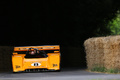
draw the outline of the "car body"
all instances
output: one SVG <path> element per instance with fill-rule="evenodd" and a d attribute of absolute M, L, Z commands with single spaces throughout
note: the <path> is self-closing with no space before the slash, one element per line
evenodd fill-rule
<path fill-rule="evenodd" d="M 50 70 L 59 71 L 60 69 L 60 46 L 58 45 L 46 45 L 44 46 L 28 46 L 18 47 L 14 47 L 14 51 L 12 55 L 12 62 L 13 72 L 27 71 L 27 70 L 31 71 L 29 70 Z M 37 52 L 34 54 L 33 56 L 33 52 Z"/>

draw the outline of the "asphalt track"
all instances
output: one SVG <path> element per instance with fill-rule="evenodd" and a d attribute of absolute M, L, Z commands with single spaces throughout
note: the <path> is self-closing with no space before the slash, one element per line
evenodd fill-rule
<path fill-rule="evenodd" d="M 84 69 L 76 68 L 65 68 L 60 72 L 29 72 L 31 73 L 25 72 L 20 73 L 4 72 L 0 73 L 0 80 L 120 80 L 120 74 L 113 74 L 97 73 L 89 72 Z"/>

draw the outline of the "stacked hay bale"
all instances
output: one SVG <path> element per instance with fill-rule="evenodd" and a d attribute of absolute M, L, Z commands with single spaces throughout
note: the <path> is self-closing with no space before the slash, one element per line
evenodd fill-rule
<path fill-rule="evenodd" d="M 87 65 L 88 69 L 91 69 L 96 66 L 103 67 L 105 67 L 107 69 L 120 69 L 120 36 L 109 36 L 107 37 L 102 37 L 94 38 L 90 38 L 84 42 L 85 49 L 86 51 L 86 55 Z"/>

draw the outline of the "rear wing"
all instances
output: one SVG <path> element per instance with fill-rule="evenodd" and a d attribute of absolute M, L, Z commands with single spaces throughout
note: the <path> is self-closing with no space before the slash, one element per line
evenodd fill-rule
<path fill-rule="evenodd" d="M 54 46 L 48 45 L 50 46 L 46 45 L 48 46 L 28 46 L 18 47 L 14 47 L 14 51 L 28 51 L 29 48 L 37 48 L 39 50 L 60 50 L 60 46 L 58 45 L 52 45 Z"/>

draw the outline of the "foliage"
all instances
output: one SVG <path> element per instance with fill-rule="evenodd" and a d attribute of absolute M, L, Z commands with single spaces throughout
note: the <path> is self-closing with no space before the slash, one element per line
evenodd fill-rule
<path fill-rule="evenodd" d="M 113 20 L 109 22 L 108 26 L 109 26 L 111 30 L 111 34 L 114 35 L 120 35 L 120 12 L 118 11 L 117 15 Z"/>
<path fill-rule="evenodd" d="M 120 69 L 115 68 L 117 69 L 106 69 L 105 67 L 101 67 L 97 66 L 95 67 L 94 67 L 90 70 L 94 72 L 99 72 L 112 73 L 120 73 Z"/>
<path fill-rule="evenodd" d="M 102 72 L 106 72 L 106 68 L 104 67 L 95 67 L 91 69 L 91 71 L 95 71 Z"/>

